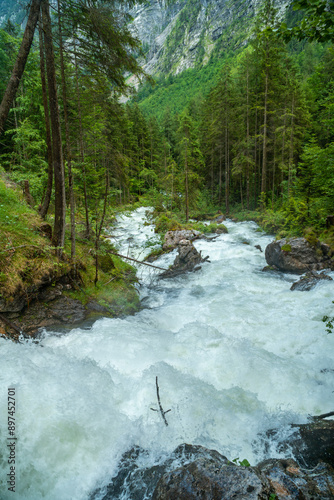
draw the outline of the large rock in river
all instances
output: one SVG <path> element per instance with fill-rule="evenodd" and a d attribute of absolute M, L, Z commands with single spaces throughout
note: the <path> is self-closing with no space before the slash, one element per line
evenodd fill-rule
<path fill-rule="evenodd" d="M 168 231 L 165 235 L 164 239 L 163 250 L 171 250 L 175 249 L 182 240 L 187 240 L 192 241 L 198 238 L 201 234 L 199 231 L 191 229 L 192 230 L 181 229 L 183 230 Z"/>
<path fill-rule="evenodd" d="M 318 241 L 315 245 L 311 245 L 305 238 L 299 237 L 300 238 L 283 239 L 272 242 L 266 247 L 265 256 L 268 265 L 283 272 L 302 274 L 308 271 L 316 271 L 332 267 L 332 253 L 329 245 L 322 243 Z"/>
<path fill-rule="evenodd" d="M 200 264 L 208 260 L 209 256 L 203 258 L 200 251 L 199 253 L 194 246 L 191 241 L 184 239 L 179 242 L 178 247 L 178 254 L 175 259 L 173 264 L 168 270 L 161 274 L 160 273 L 160 277 L 165 278 L 173 277 L 186 272 L 191 271 L 196 271 L 200 269 Z"/>

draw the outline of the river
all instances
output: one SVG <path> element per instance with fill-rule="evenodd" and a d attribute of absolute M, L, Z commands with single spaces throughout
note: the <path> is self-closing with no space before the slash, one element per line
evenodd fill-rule
<path fill-rule="evenodd" d="M 289 291 L 296 276 L 262 272 L 265 262 L 264 254 L 255 245 L 265 248 L 272 238 L 260 231 L 255 223 L 226 221 L 228 232 L 212 241 L 197 240 L 194 246 L 212 261 L 203 263 L 201 271 L 166 280 L 158 280 L 154 269 L 138 265 L 139 290 L 144 308 L 133 316 L 120 319 L 102 318 L 87 328 L 75 328 L 68 333 L 53 331 L 43 332 L 39 341 L 25 341 L 21 345 L 0 339 L 0 500 L 85 500 L 98 484 L 106 483 L 117 472 L 120 456 L 136 444 L 147 450 L 146 463 L 155 464 L 183 442 L 197 444 L 216 449 L 231 460 L 246 458 L 252 465 L 269 456 L 277 456 L 275 438 L 264 445 L 263 432 L 278 427 L 282 435 L 291 432 L 289 423 L 305 423 L 308 416 L 333 410 L 333 360 L 334 334 L 327 334 L 321 317 L 332 312 L 333 284 L 325 280 L 310 292 Z M 120 216 L 117 226 L 109 235 L 119 246 L 119 252 L 141 259 L 157 244 L 152 225 L 145 225 L 145 209 L 141 208 L 132 214 Z M 15 494 L 7 490 L 8 459 L 7 388 L 15 388 L 16 413 L 15 474 Z M 161 400 L 169 425 L 165 426 L 157 409 L 155 379 L 158 375 Z M 176 255 L 175 251 L 159 258 L 155 265 L 168 268 Z M 126 492 L 122 498 L 131 498 Z"/>

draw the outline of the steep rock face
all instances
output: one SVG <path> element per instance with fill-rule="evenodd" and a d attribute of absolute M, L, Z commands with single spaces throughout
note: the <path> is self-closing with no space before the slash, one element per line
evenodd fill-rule
<path fill-rule="evenodd" d="M 250 36 L 250 21 L 259 10 L 262 0 L 237 0 L 233 2 L 226 0 L 177 0 L 167 6 L 163 1 L 151 0 L 146 6 L 138 5 L 131 11 L 134 20 L 132 25 L 133 31 L 142 41 L 145 53 L 144 69 L 151 74 L 167 73 L 177 74 L 187 69 L 206 64 L 218 43 L 221 51 L 227 48 L 233 48 L 230 43 L 233 38 L 235 44 L 240 45 Z M 276 0 L 276 7 L 279 12 L 279 16 L 283 16 L 288 0 Z"/>

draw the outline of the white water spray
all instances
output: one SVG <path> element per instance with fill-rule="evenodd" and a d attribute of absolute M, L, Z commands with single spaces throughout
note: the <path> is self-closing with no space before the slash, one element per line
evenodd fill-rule
<path fill-rule="evenodd" d="M 146 461 L 153 464 L 184 442 L 215 448 L 230 459 L 246 458 L 253 464 L 275 452 L 275 442 L 265 452 L 258 434 L 277 427 L 288 433 L 290 423 L 305 422 L 308 414 L 314 415 L 332 410 L 334 334 L 327 335 L 322 320 L 323 315 L 331 313 L 333 283 L 325 281 L 309 292 L 290 291 L 291 283 L 298 278 L 291 275 L 277 275 L 260 271 L 265 265 L 264 254 L 254 247 L 259 244 L 263 249 L 273 239 L 262 234 L 254 223 L 234 223 L 227 221 L 229 233 L 209 242 L 202 240 L 194 242 L 197 248 L 210 257 L 211 263 L 204 263 L 201 271 L 167 280 L 155 280 L 151 269 L 139 265 L 140 291 L 145 309 L 135 315 L 122 319 L 100 319 L 89 329 L 76 328 L 69 333 L 46 332 L 38 345 L 31 341 L 19 345 L 0 339 L 0 499 L 29 500 L 85 500 L 94 488 L 107 482 L 117 470 L 120 456 L 136 444 L 150 451 Z M 144 225 L 146 209 L 139 209 L 130 217 L 122 216 L 113 235 L 118 243 L 120 253 L 141 259 L 149 253 L 157 238 L 152 227 Z M 7 490 L 7 387 L 16 387 L 17 465 L 16 494 Z M 169 426 L 165 426 L 158 412 L 149 409 L 157 405 L 155 380 L 159 376 L 160 396 L 164 408 L 173 410 L 166 415 Z M 157 265 L 165 268 L 173 262 L 176 252 L 158 258 Z"/>

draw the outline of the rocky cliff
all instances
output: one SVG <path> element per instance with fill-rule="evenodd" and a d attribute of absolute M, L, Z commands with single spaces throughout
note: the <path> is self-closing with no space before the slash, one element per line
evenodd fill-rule
<path fill-rule="evenodd" d="M 142 41 L 145 54 L 143 62 L 144 70 L 153 75 L 173 73 L 177 74 L 189 68 L 205 65 L 209 60 L 212 53 L 218 55 L 226 50 L 245 44 L 251 33 L 252 21 L 264 0 L 178 0 L 167 3 L 156 0 L 150 0 L 145 4 L 136 6 L 131 12 L 133 18 L 133 30 Z M 275 4 L 280 18 L 284 15 L 288 0 L 276 0 Z"/>
<path fill-rule="evenodd" d="M 145 55 L 142 61 L 144 68 L 149 74 L 156 75 L 177 74 L 189 68 L 199 67 L 206 64 L 212 54 L 217 56 L 227 50 L 243 45 L 250 36 L 254 17 L 261 7 L 263 0 L 168 0 L 148 0 L 144 3 L 139 3 L 130 11 L 133 18 L 132 29 L 142 42 Z M 0 25 L 4 23 L 8 17 L 14 22 L 23 23 L 25 12 L 19 0 L 3 0 L 0 4 Z M 290 0 L 274 0 L 279 17 L 283 16 Z"/>

